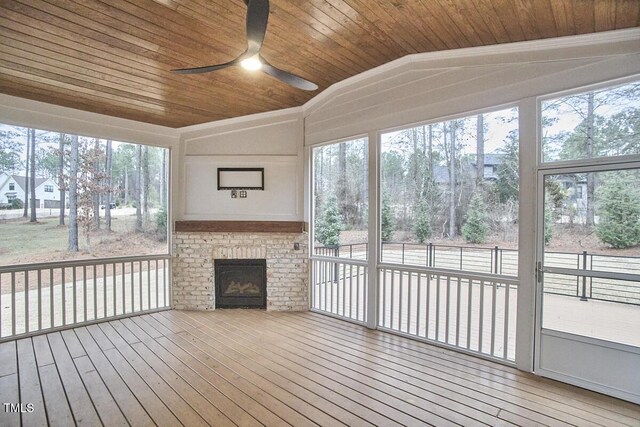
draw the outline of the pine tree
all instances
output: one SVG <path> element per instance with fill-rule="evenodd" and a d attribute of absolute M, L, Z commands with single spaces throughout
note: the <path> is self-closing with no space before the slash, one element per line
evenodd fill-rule
<path fill-rule="evenodd" d="M 389 200 L 389 196 L 385 193 L 382 198 L 381 219 L 381 236 L 383 243 L 391 240 L 393 235 L 394 227 L 394 219 Z"/>
<path fill-rule="evenodd" d="M 339 239 L 343 221 L 338 206 L 337 201 L 335 197 L 330 197 L 327 201 L 323 211 L 317 221 L 315 231 L 315 236 L 316 240 L 326 246 L 334 247 L 339 245 Z"/>
<path fill-rule="evenodd" d="M 466 220 L 462 228 L 462 235 L 465 241 L 472 243 L 483 243 L 486 239 L 489 227 L 487 209 L 482 194 L 478 191 L 475 192 L 469 204 L 466 217 Z"/>
<path fill-rule="evenodd" d="M 545 202 L 544 215 L 544 241 L 545 245 L 549 244 L 553 237 L 553 213 L 551 208 L 549 202 Z"/>
<path fill-rule="evenodd" d="M 599 220 L 595 229 L 595 233 L 601 241 L 616 249 L 622 249 L 638 245 L 640 241 L 640 196 L 630 179 L 625 179 L 616 174 L 608 180 L 600 189 L 598 209 Z"/>
<path fill-rule="evenodd" d="M 431 219 L 431 215 L 428 207 L 424 200 L 421 200 L 418 204 L 416 214 L 415 231 L 415 235 L 417 239 L 420 243 L 424 243 L 432 236 Z"/>

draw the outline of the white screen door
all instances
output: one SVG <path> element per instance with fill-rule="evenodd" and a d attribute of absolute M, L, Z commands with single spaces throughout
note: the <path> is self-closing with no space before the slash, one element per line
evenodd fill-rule
<path fill-rule="evenodd" d="M 547 169 L 539 172 L 538 183 L 538 290 L 536 370 L 539 374 L 635 402 L 640 402 L 640 165 L 636 162 L 617 165 Z"/>

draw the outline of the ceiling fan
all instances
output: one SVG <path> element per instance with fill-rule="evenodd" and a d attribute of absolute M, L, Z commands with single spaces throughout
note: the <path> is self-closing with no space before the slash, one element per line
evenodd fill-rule
<path fill-rule="evenodd" d="M 247 49 L 239 56 L 231 61 L 221 64 L 191 68 L 175 69 L 170 71 L 180 74 L 190 74 L 205 73 L 223 69 L 232 66 L 239 65 L 245 69 L 254 71 L 259 70 L 278 79 L 283 82 L 300 89 L 311 91 L 318 89 L 317 85 L 305 79 L 288 72 L 278 69 L 267 62 L 260 54 L 260 50 L 262 46 L 266 31 L 269 14 L 269 0 L 244 0 L 247 7 L 246 27 L 247 39 Z"/>

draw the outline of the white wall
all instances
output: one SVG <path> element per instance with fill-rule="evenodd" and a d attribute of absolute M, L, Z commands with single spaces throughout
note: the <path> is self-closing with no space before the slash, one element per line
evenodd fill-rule
<path fill-rule="evenodd" d="M 446 51 L 407 56 L 334 85 L 304 105 L 305 123 L 305 144 L 309 145 L 364 134 L 372 130 L 381 130 L 441 118 L 465 112 L 512 103 L 528 98 L 625 76 L 640 72 L 639 30 L 635 29 L 608 33 Z"/>
<path fill-rule="evenodd" d="M 182 160 L 181 183 L 180 219 L 193 220 L 303 220 L 303 181 L 303 122 L 301 112 L 299 108 L 183 128 L 181 128 L 183 156 Z M 232 199 L 230 190 L 217 190 L 217 167 L 257 167 L 265 169 L 265 190 L 249 190 L 247 199 Z"/>

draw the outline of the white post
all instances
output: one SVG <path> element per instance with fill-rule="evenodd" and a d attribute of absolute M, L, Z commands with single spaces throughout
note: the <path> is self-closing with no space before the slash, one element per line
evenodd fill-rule
<path fill-rule="evenodd" d="M 519 145 L 520 153 L 519 160 L 520 180 L 519 209 L 519 239 L 518 243 L 519 257 L 518 263 L 519 281 L 517 296 L 516 357 L 516 364 L 519 369 L 532 372 L 533 368 L 534 355 L 536 283 L 535 272 L 537 239 L 536 235 L 537 211 L 537 178 L 536 174 L 538 162 L 538 122 L 537 99 L 532 97 L 522 100 L 519 104 Z"/>
<path fill-rule="evenodd" d="M 379 254 L 380 231 L 379 222 L 379 163 L 380 141 L 378 132 L 373 131 L 368 134 L 368 206 L 368 266 L 367 317 L 367 327 L 371 329 L 376 329 L 378 322 L 378 275 L 377 266 Z"/>

